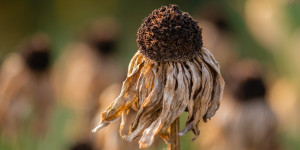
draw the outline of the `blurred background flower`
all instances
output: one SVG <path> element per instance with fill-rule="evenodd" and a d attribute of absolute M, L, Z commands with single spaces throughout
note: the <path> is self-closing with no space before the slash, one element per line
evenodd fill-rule
<path fill-rule="evenodd" d="M 223 74 L 229 74 L 237 63 L 250 59 L 256 62 L 261 69 L 260 73 L 263 78 L 266 88 L 265 98 L 270 109 L 277 118 L 277 123 L 276 137 L 281 149 L 293 150 L 300 149 L 300 102 L 299 98 L 300 82 L 300 61 L 299 57 L 300 37 L 300 2 L 296 0 L 244 0 L 240 1 L 216 0 L 188 0 L 184 1 L 170 0 L 162 1 L 118 0 L 102 1 L 90 0 L 84 1 L 56 0 L 44 1 L 28 0 L 24 1 L 12 0 L 1 0 L 0 5 L 0 61 L 1 65 L 0 80 L 1 93 L 0 106 L 0 149 L 7 150 L 58 149 L 106 149 L 99 146 L 106 141 L 89 132 L 93 125 L 93 119 L 97 112 L 104 109 L 109 102 L 98 102 L 103 101 L 110 101 L 99 97 L 101 92 L 112 84 L 125 79 L 127 64 L 138 48 L 136 41 L 136 32 L 143 20 L 151 11 L 164 5 L 177 4 L 182 10 L 190 13 L 202 29 L 204 46 L 210 49 L 220 64 Z M 38 39 L 46 37 L 51 48 L 49 60 L 49 67 L 44 75 L 28 69 L 30 65 L 25 60 L 24 43 L 37 33 L 44 33 Z M 211 132 L 202 131 L 198 139 L 195 143 L 189 142 L 194 137 L 190 134 L 181 138 L 183 149 L 205 149 L 204 140 L 209 140 L 208 136 Z M 229 97 L 240 92 L 228 90 L 233 79 L 224 77 L 228 87 L 225 91 L 224 105 L 221 100 L 220 110 L 232 107 L 226 103 Z M 212 118 L 213 121 L 201 125 L 201 129 L 211 126 L 217 119 Z M 18 121 L 18 126 L 8 126 L 9 120 Z M 181 121 L 181 127 L 183 130 L 184 122 L 189 115 L 185 114 Z M 216 118 L 224 115 L 221 111 L 216 113 Z M 247 72 L 247 68 L 242 69 L 235 72 Z M 215 128 L 212 132 L 219 133 L 219 129 Z M 159 148 L 166 147 L 162 143 Z M 93 144 L 96 139 L 98 145 Z M 124 143 L 135 147 L 131 143 Z M 12 130 L 6 127 L 17 128 Z M 8 86 L 10 90 L 6 92 Z"/>

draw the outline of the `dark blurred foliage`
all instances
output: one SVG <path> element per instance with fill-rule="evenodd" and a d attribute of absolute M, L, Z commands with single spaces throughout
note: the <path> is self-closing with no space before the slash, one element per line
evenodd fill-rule
<path fill-rule="evenodd" d="M 77 143 L 70 148 L 70 150 L 93 150 L 91 143 L 85 142 L 86 143 L 82 142 L 84 143 Z"/>
<path fill-rule="evenodd" d="M 59 54 L 62 47 L 63 47 L 69 42 L 75 39 L 82 28 L 94 20 L 104 16 L 111 15 L 117 17 L 120 21 L 122 29 L 121 45 L 118 45 L 119 53 L 126 53 L 122 55 L 127 62 L 131 55 L 136 51 L 137 47 L 135 42 L 137 29 L 140 25 L 145 17 L 154 9 L 161 7 L 159 6 L 175 3 L 180 6 L 181 9 L 190 13 L 198 15 L 197 12 L 206 13 L 214 12 L 214 8 L 210 9 L 211 5 L 217 6 L 226 18 L 227 23 L 226 28 L 231 28 L 232 33 L 236 36 L 239 41 L 239 48 L 237 49 L 242 55 L 247 56 L 257 57 L 264 61 L 269 56 L 266 51 L 253 40 L 246 26 L 241 13 L 238 9 L 243 6 L 243 2 L 235 3 L 228 3 L 225 1 L 198 1 L 194 0 L 190 1 L 137 1 L 123 1 L 119 0 L 103 1 L 90 0 L 86 1 L 60 1 L 56 0 L 50 1 L 38 1 L 34 0 L 24 1 L 9 1 L 5 0 L 0 2 L 0 8 L 1 12 L 0 19 L 0 32 L 2 33 L 0 36 L 1 46 L 0 48 L 2 57 L 8 52 L 13 50 L 16 44 L 25 37 L 40 31 L 46 32 L 53 40 L 53 44 L 55 56 Z M 221 28 L 222 24 L 224 25 L 224 20 L 216 20 Z"/>

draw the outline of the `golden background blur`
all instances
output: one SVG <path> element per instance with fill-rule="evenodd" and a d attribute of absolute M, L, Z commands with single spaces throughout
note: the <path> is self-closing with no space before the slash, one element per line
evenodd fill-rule
<path fill-rule="evenodd" d="M 197 141 L 191 142 L 193 135 L 189 133 L 181 138 L 181 149 L 226 149 L 226 144 L 241 146 L 243 142 L 238 134 L 248 134 L 242 129 L 256 130 L 248 138 L 263 138 L 259 142 L 267 143 L 270 138 L 262 136 L 266 130 L 273 129 L 272 136 L 276 137 L 276 147 L 271 149 L 294 150 L 300 149 L 300 58 L 300 1 L 294 0 L 187 0 L 183 1 L 175 0 L 153 1 L 139 0 L 88 0 L 84 1 L 74 0 L 0 0 L 0 150 L 31 150 L 35 149 L 48 150 L 60 150 L 101 149 L 105 150 L 132 149 L 138 149 L 137 142 L 129 143 L 122 141 L 118 134 L 118 124 L 103 129 L 95 134 L 90 132 L 100 118 L 100 112 L 108 106 L 119 93 L 120 85 L 126 76 L 127 66 L 131 58 L 138 49 L 136 41 L 137 30 L 145 18 L 154 10 L 164 5 L 177 4 L 182 11 L 188 12 L 198 23 L 201 28 L 204 44 L 214 55 L 219 62 L 226 82 L 224 97 L 221 103 L 220 109 L 212 119 L 206 123 L 201 123 L 201 135 Z M 235 95 L 245 92 L 239 89 L 244 79 L 253 77 L 263 80 L 265 91 L 261 97 L 265 103 L 256 108 L 257 104 L 241 103 L 242 107 L 236 99 L 246 99 Z M 167 147 L 160 138 L 150 149 L 162 149 Z M 245 88 L 247 94 L 255 94 L 259 87 L 255 86 Z M 182 116 L 181 121 L 183 128 L 186 116 Z M 240 149 L 234 146 L 228 149 Z M 246 125 L 240 122 L 251 122 Z"/>

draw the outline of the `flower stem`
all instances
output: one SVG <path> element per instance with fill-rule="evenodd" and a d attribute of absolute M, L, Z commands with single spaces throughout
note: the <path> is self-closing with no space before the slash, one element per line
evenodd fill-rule
<path fill-rule="evenodd" d="M 170 141 L 171 141 L 168 145 L 168 150 L 180 150 L 180 141 L 178 133 L 179 131 L 179 116 L 171 125 L 169 129 L 170 133 Z"/>

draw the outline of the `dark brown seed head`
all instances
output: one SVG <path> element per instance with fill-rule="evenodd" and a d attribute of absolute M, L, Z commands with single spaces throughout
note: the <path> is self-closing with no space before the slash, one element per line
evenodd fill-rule
<path fill-rule="evenodd" d="M 157 61 L 180 61 L 187 60 L 193 57 L 196 53 L 200 52 L 200 50 L 203 44 L 202 40 L 201 29 L 188 13 L 181 11 L 177 5 L 170 5 L 169 7 L 165 6 L 155 10 L 146 18 L 141 26 L 138 31 L 138 35 L 137 42 L 138 43 L 140 52 L 151 59 Z"/>

